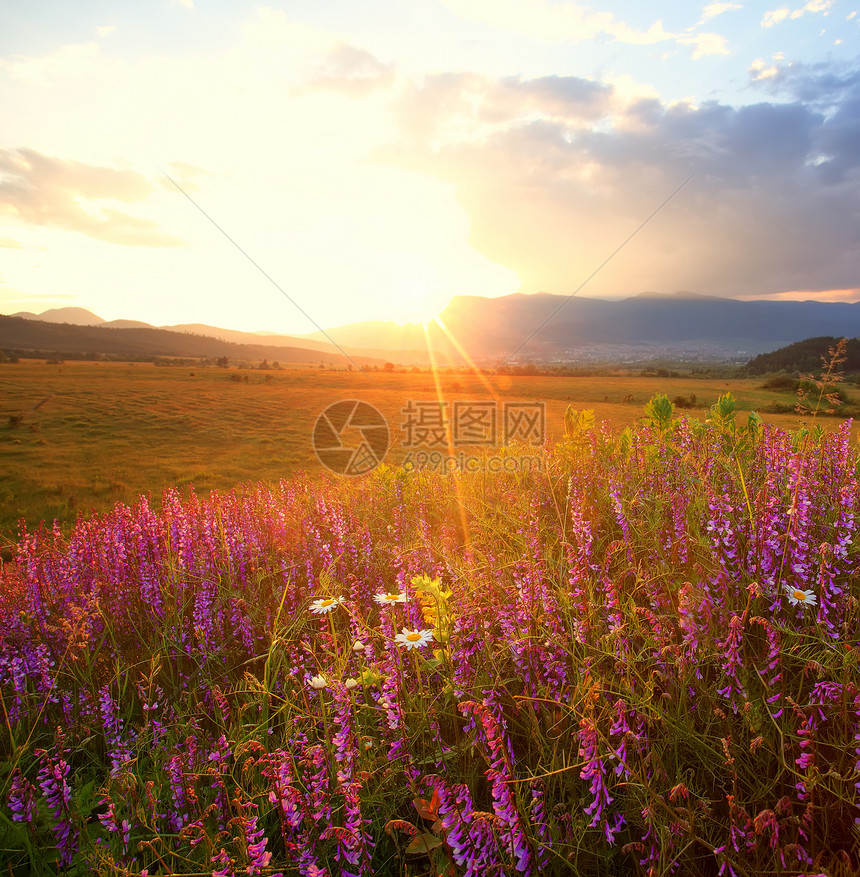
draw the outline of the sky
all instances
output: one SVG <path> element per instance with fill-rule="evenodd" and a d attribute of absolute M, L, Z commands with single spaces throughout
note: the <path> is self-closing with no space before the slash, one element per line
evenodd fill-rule
<path fill-rule="evenodd" d="M 566 0 L 289 0 L 264 4 L 242 0 L 2 0 L 0 15 L 0 314 L 71 306 L 86 307 L 105 319 L 136 319 L 162 326 L 193 322 L 251 331 L 302 333 L 363 320 L 422 321 L 434 316 L 453 295 L 557 294 L 620 298 L 647 292 L 860 301 L 860 0 L 695 3 L 690 0 L 617 0 L 592 6 Z"/>

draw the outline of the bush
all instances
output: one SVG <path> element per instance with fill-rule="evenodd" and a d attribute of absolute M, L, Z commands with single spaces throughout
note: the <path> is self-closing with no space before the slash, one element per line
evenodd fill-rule
<path fill-rule="evenodd" d="M 784 390 L 786 391 L 795 392 L 800 385 L 800 381 L 788 375 L 777 375 L 767 379 L 761 386 L 762 389 Z"/>

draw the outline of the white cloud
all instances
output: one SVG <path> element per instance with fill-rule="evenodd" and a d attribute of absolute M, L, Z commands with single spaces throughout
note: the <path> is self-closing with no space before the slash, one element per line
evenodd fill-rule
<path fill-rule="evenodd" d="M 185 8 L 190 9 L 194 9 L 194 0 L 176 0 L 177 3 Z"/>
<path fill-rule="evenodd" d="M 692 56 L 693 61 L 706 56 L 718 54 L 729 54 L 729 50 L 727 46 L 725 38 L 721 35 L 714 33 L 701 33 L 689 36 L 681 36 L 677 37 L 677 42 L 683 45 L 691 45 L 695 46 Z"/>
<path fill-rule="evenodd" d="M 98 36 L 102 38 L 106 37 L 115 31 L 118 28 L 114 25 L 108 25 L 104 26 L 100 26 L 96 27 L 96 31 Z"/>
<path fill-rule="evenodd" d="M 13 78 L 41 82 L 45 82 L 94 71 L 99 60 L 100 49 L 97 43 L 90 42 L 81 44 L 69 44 L 61 47 L 46 56 L 29 58 L 15 55 L 10 59 L 0 58 L 0 70 L 6 70 Z"/>
<path fill-rule="evenodd" d="M 761 26 L 766 27 L 771 27 L 783 21 L 788 18 L 795 20 L 800 18 L 809 13 L 821 13 L 828 15 L 833 5 L 834 0 L 810 0 L 805 5 L 795 10 L 791 10 L 785 7 L 770 11 L 765 14 L 761 22 Z"/>
<path fill-rule="evenodd" d="M 761 26 L 766 28 L 771 27 L 779 23 L 788 17 L 791 11 L 785 7 L 766 12 L 761 22 Z"/>
<path fill-rule="evenodd" d="M 658 22 L 647 32 L 636 31 L 622 22 L 617 21 L 611 12 L 593 12 L 577 3 L 572 2 L 550 3 L 546 0 L 535 0 L 527 5 L 515 0 L 442 0 L 459 15 L 540 39 L 554 41 L 585 41 L 601 35 L 621 36 L 625 41 L 650 42 L 658 41 L 662 23 Z"/>
<path fill-rule="evenodd" d="M 128 246 L 161 247 L 178 246 L 183 242 L 159 231 L 155 222 L 114 209 L 114 204 L 145 200 L 154 188 L 140 173 L 54 158 L 31 149 L 15 150 L 0 150 L 0 213 L 24 225 L 78 232 L 102 241 Z"/>
<path fill-rule="evenodd" d="M 666 30 L 662 20 L 657 20 L 645 30 L 637 29 L 618 19 L 610 12 L 596 11 L 575 2 L 563 2 L 551 3 L 546 0 L 532 0 L 528 4 L 516 0 L 442 0 L 445 4 L 462 17 L 480 21 L 493 26 L 549 42 L 582 42 L 601 37 L 608 37 L 619 42 L 636 45 L 650 45 L 662 42 L 673 42 L 695 46 L 694 59 L 710 54 L 723 54 L 727 52 L 724 38 L 717 34 L 672 33 Z M 732 4 L 713 4 L 727 6 Z"/>
<path fill-rule="evenodd" d="M 753 81 L 761 81 L 778 75 L 779 71 L 777 67 L 773 64 L 769 65 L 762 59 L 755 59 L 748 69 L 748 73 Z"/>
<path fill-rule="evenodd" d="M 702 19 L 705 20 L 716 16 L 728 11 L 742 8 L 741 4 L 726 2 L 714 2 L 705 6 L 702 11 Z"/>
<path fill-rule="evenodd" d="M 832 8 L 834 0 L 810 0 L 806 5 L 792 13 L 792 18 L 798 18 L 807 13 L 824 13 L 826 16 Z"/>

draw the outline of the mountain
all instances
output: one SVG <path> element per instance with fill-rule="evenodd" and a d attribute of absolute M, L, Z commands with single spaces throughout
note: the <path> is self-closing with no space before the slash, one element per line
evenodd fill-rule
<path fill-rule="evenodd" d="M 132 320 L 119 319 L 103 322 L 101 325 L 106 328 L 157 328 L 146 322 Z"/>
<path fill-rule="evenodd" d="M 283 335 L 276 333 L 260 333 L 226 329 L 203 324 L 177 324 L 161 326 L 165 330 L 201 335 L 240 344 L 262 344 L 275 347 L 302 347 L 310 350 L 329 351 L 333 349 L 329 342 L 323 343 L 314 341 L 305 337 Z"/>
<path fill-rule="evenodd" d="M 440 366 L 457 365 L 469 360 L 488 366 L 506 362 L 638 361 L 655 358 L 744 360 L 813 336 L 860 337 L 860 304 L 811 301 L 745 301 L 684 293 L 665 294 L 648 292 L 621 301 L 545 294 L 516 294 L 502 297 L 456 296 L 440 315 L 440 323 L 401 325 L 385 321 L 352 323 L 302 336 L 242 332 L 200 324 L 186 324 L 157 328 L 131 320 L 105 321 L 83 308 L 61 308 L 18 323 L 17 332 L 7 327 L 0 335 L 0 347 L 163 356 L 225 356 L 236 359 L 345 362 L 344 352 L 358 361 L 427 365 L 431 358 Z M 48 337 L 46 315 L 55 323 L 59 315 L 98 322 L 98 326 L 62 326 L 66 333 Z"/>
<path fill-rule="evenodd" d="M 685 293 L 664 294 L 648 292 L 620 301 L 544 294 L 516 294 L 502 297 L 456 296 L 442 312 L 441 321 L 453 337 L 477 362 L 497 362 L 501 360 L 552 361 L 588 358 L 595 351 L 620 359 L 660 355 L 681 358 L 748 358 L 813 335 L 860 335 L 860 304 L 807 301 L 746 301 Z M 343 347 L 386 350 L 393 359 L 401 349 L 424 349 L 427 338 L 438 357 L 457 361 L 458 347 L 438 325 L 423 326 L 364 321 L 330 329 L 325 333 Z M 322 333 L 312 333 L 308 338 L 320 340 Z"/>
<path fill-rule="evenodd" d="M 511 349 L 511 344 L 520 344 L 534 332 L 534 338 L 521 350 L 525 356 L 542 351 L 553 352 L 591 342 L 638 345 L 719 344 L 727 348 L 760 350 L 771 349 L 813 335 L 860 334 L 860 304 L 805 301 L 746 301 L 687 295 L 648 295 L 616 301 L 537 294 L 532 296 L 514 295 L 498 299 L 454 298 L 442 314 L 445 324 L 455 331 L 468 332 L 479 326 L 485 349 Z"/>
<path fill-rule="evenodd" d="M 326 353 L 342 350 L 352 356 L 386 360 L 392 358 L 392 351 L 396 352 L 397 362 L 406 365 L 428 362 L 427 351 L 420 325 L 416 327 L 421 334 L 419 344 L 417 335 L 380 339 L 385 330 L 375 332 L 372 327 L 399 326 L 395 323 L 355 323 L 351 326 L 368 326 L 366 330 L 348 332 L 335 338 L 329 330 L 303 335 L 280 335 L 275 332 L 241 332 L 235 329 L 221 329 L 201 323 L 185 323 L 181 325 L 160 327 L 175 332 L 190 332 L 196 335 L 205 335 L 238 344 L 265 344 L 277 347 L 301 347 Z M 368 339 L 368 344 L 352 344 L 351 337 Z M 461 357 L 455 357 L 457 363 L 463 362 Z M 382 339 L 386 343 L 374 343 Z M 337 342 L 336 347 L 329 338 Z"/>
<path fill-rule="evenodd" d="M 838 339 L 832 336 L 810 338 L 788 345 L 770 353 L 762 354 L 749 361 L 746 368 L 749 373 L 755 375 L 783 371 L 791 373 L 817 373 L 821 371 L 824 363 L 830 360 L 829 351 L 835 349 Z M 844 361 L 836 365 L 837 372 L 856 373 L 860 371 L 860 339 L 849 338 L 843 353 Z"/>
<path fill-rule="evenodd" d="M 38 315 L 25 312 L 21 312 L 11 315 L 30 319 L 53 323 L 62 323 L 85 326 L 92 326 L 104 324 L 104 320 L 89 310 L 78 307 L 66 307 L 47 310 Z"/>
<path fill-rule="evenodd" d="M 267 359 L 271 361 L 327 363 L 341 367 L 348 365 L 351 361 L 337 352 L 322 352 L 300 347 L 271 346 L 264 344 L 237 344 L 205 336 L 150 327 L 142 328 L 112 328 L 104 326 L 82 326 L 56 323 L 0 315 L 0 348 L 9 352 L 83 355 L 93 353 L 123 357 L 141 357 L 218 358 L 226 356 L 229 360 L 256 361 Z M 359 364 L 382 364 L 385 360 L 375 360 L 364 357 L 352 357 Z"/>
<path fill-rule="evenodd" d="M 753 354 L 768 351 L 813 335 L 860 336 L 860 304 L 807 301 L 748 301 L 692 295 L 649 295 L 614 301 L 540 294 L 528 296 L 514 295 L 496 299 L 455 297 L 442 314 L 443 323 L 458 337 L 469 339 L 468 347 L 473 356 L 509 356 L 521 345 L 518 356 L 527 359 L 555 359 L 596 344 L 622 345 L 635 349 L 655 348 L 674 349 L 719 348 L 727 352 Z"/>

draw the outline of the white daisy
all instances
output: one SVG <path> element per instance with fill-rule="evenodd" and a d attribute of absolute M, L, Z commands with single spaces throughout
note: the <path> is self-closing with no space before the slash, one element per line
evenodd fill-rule
<path fill-rule="evenodd" d="M 817 598 L 812 590 L 804 590 L 787 586 L 786 585 L 785 590 L 789 600 L 792 605 L 815 605 L 817 602 Z"/>
<path fill-rule="evenodd" d="M 433 632 L 431 629 L 417 630 L 410 630 L 404 626 L 402 633 L 395 635 L 395 640 L 399 646 L 409 649 L 418 648 L 426 645 L 433 640 Z"/>
<path fill-rule="evenodd" d="M 374 596 L 374 600 L 380 605 L 385 605 L 401 603 L 401 604 L 406 602 L 406 595 L 401 593 L 379 593 Z"/>
<path fill-rule="evenodd" d="M 328 681 L 324 675 L 321 674 L 310 677 L 309 682 L 312 688 L 319 690 L 327 687 Z"/>
<path fill-rule="evenodd" d="M 310 605 L 310 611 L 316 614 L 325 614 L 332 611 L 343 602 L 343 598 L 341 596 L 336 598 L 324 598 L 313 601 Z"/>

